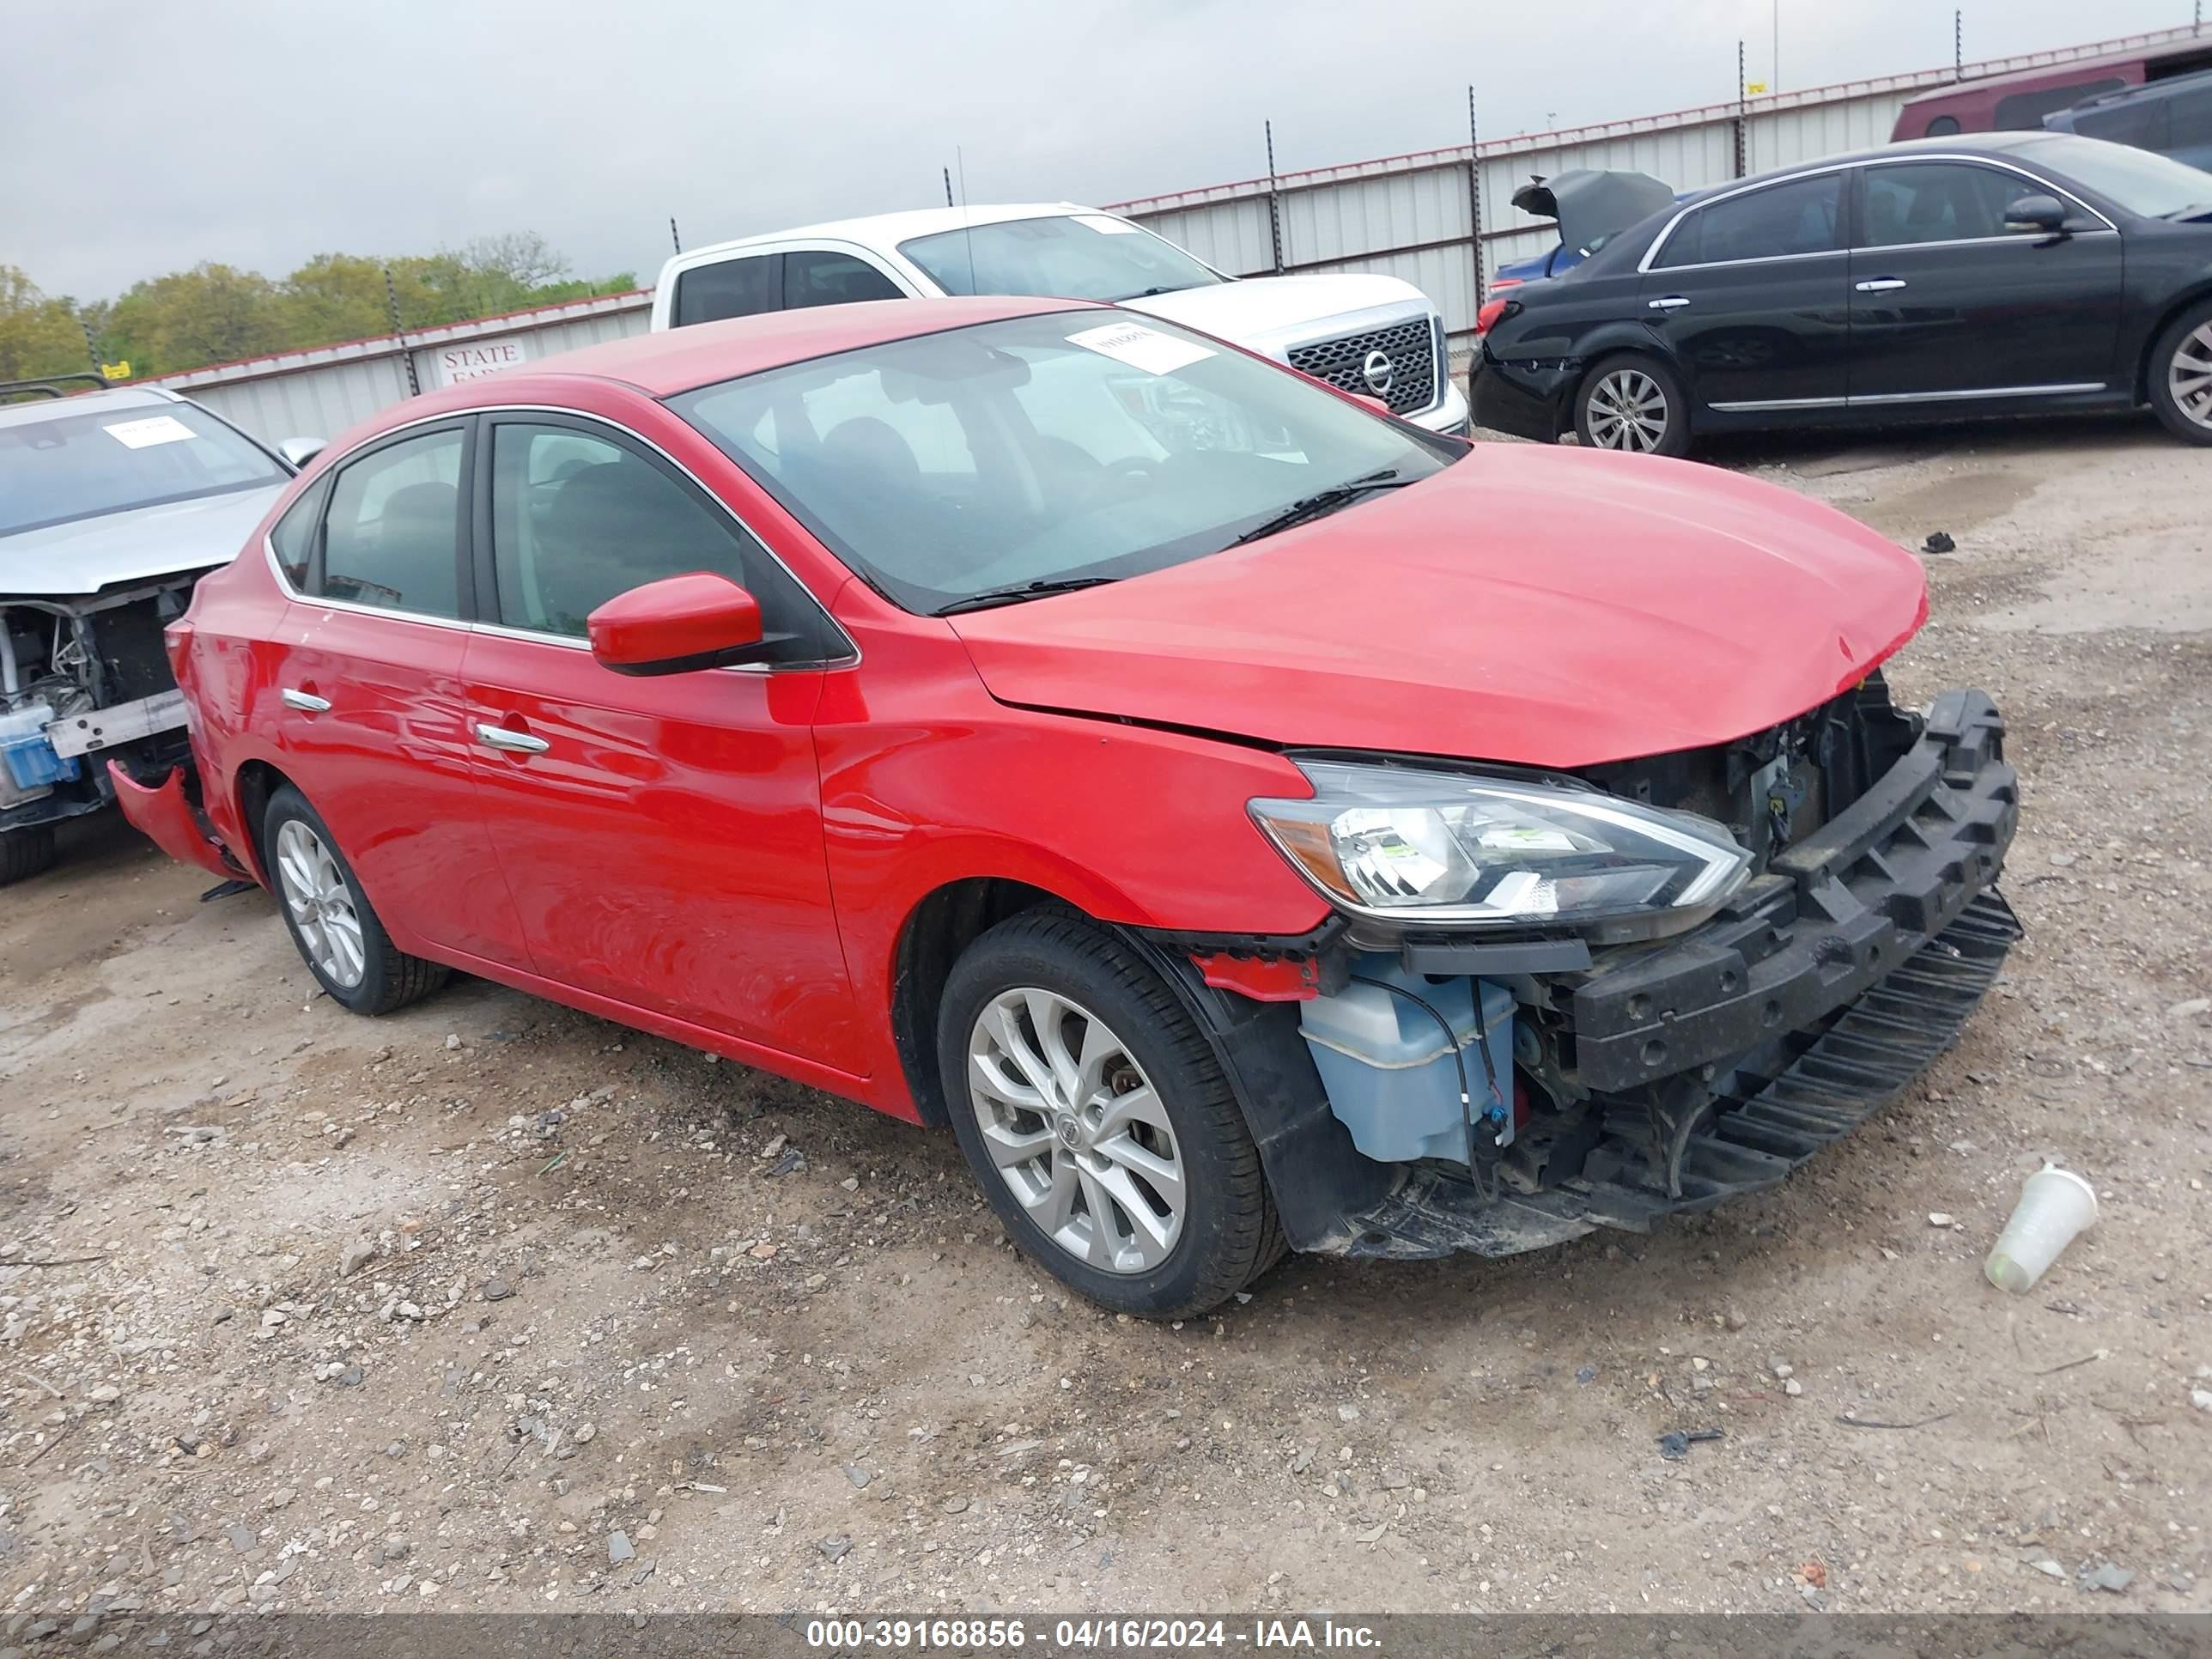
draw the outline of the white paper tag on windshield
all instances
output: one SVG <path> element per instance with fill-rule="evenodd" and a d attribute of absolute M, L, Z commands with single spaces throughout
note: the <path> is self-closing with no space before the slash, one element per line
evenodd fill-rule
<path fill-rule="evenodd" d="M 1071 216 L 1074 221 L 1101 234 L 1136 234 L 1140 228 L 1121 220 L 1103 215 L 1079 214 Z"/>
<path fill-rule="evenodd" d="M 1066 337 L 1068 343 L 1104 356 L 1148 374 L 1163 375 L 1217 354 L 1212 349 L 1137 324 L 1114 324 L 1082 331 Z"/>
<path fill-rule="evenodd" d="M 194 441 L 198 434 L 173 416 L 167 414 L 105 425 L 103 430 L 129 448 L 137 449 L 182 441 Z"/>

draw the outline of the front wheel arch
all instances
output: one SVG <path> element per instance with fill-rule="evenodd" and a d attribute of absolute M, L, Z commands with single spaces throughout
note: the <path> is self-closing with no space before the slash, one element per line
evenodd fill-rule
<path fill-rule="evenodd" d="M 2157 317 L 2145 335 L 2138 355 L 2134 386 L 2135 401 L 2140 405 L 2150 403 L 2154 357 L 2159 344 L 2176 320 L 2189 311 L 2212 298 L 2212 276 L 2207 276 L 2185 295 L 2173 301 Z"/>

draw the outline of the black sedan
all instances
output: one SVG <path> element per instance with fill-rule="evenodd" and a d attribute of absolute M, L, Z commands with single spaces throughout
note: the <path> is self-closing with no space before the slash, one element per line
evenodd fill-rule
<path fill-rule="evenodd" d="M 2077 136 L 2041 132 L 1922 140 L 1791 167 L 1714 189 L 1620 234 L 1570 273 L 1516 289 L 1484 307 L 1469 394 L 1478 424 L 1548 441 L 1572 429 L 1584 444 L 1679 456 L 1699 436 L 1733 431 L 2150 406 L 2185 441 L 2212 445 L 2212 174 L 2148 152 Z"/>

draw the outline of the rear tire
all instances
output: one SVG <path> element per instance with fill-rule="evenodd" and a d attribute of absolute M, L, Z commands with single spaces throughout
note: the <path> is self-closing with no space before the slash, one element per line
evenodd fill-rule
<path fill-rule="evenodd" d="M 937 1022 L 941 1074 L 956 1134 L 992 1208 L 1024 1253 L 1085 1297 L 1115 1311 L 1155 1319 L 1183 1318 L 1209 1310 L 1244 1287 L 1284 1254 L 1285 1246 L 1256 1149 L 1212 1046 L 1170 989 L 1145 962 L 1103 927 L 1065 911 L 1044 909 L 1013 916 L 983 934 L 955 962 Z"/>
<path fill-rule="evenodd" d="M 404 953 L 393 944 L 329 830 L 298 790 L 287 783 L 272 793 L 264 812 L 260 845 L 263 862 L 294 943 L 324 991 L 349 1011 L 372 1016 L 394 1012 L 441 987 L 450 975 L 446 967 Z"/>
<path fill-rule="evenodd" d="M 57 860 L 57 844 L 54 825 L 48 823 L 0 832 L 0 885 L 10 884 L 43 872 Z"/>
<path fill-rule="evenodd" d="M 2160 336 L 2152 349 L 2148 369 L 2150 403 L 2168 430 L 2186 442 L 2212 446 L 2212 301 L 2206 301 L 2185 311 Z"/>
<path fill-rule="evenodd" d="M 1677 376 L 1664 362 L 1644 354 L 1627 353 L 1604 359 L 1589 372 L 1576 393 L 1575 428 L 1580 444 L 1589 447 L 1674 457 L 1684 456 L 1689 449 L 1688 401 Z"/>

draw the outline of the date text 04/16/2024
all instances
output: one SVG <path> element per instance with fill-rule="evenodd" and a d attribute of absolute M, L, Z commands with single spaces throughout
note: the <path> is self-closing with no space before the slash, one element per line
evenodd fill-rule
<path fill-rule="evenodd" d="M 1253 1620 L 1241 1626 L 1222 1619 L 1089 1618 L 1042 1620 L 945 1618 L 926 1620 L 846 1618 L 810 1620 L 805 1628 L 808 1647 L 844 1652 L 947 1650 L 1001 1651 L 1035 1646 L 1047 1651 L 1168 1651 L 1243 1647 L 1260 1650 L 1362 1650 L 1377 1647 L 1380 1635 L 1370 1626 L 1323 1619 Z"/>

